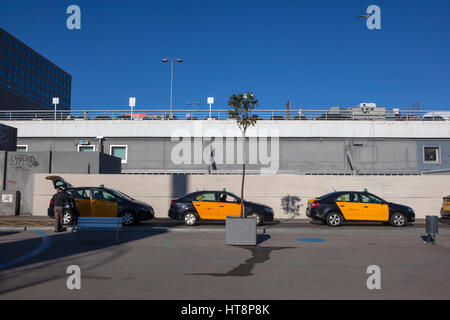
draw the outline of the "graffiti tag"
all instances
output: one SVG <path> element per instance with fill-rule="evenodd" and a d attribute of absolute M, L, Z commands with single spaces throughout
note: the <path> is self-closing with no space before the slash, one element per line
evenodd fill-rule
<path fill-rule="evenodd" d="M 14 169 L 23 170 L 28 170 L 34 167 L 38 167 L 39 165 L 38 161 L 36 160 L 34 156 L 30 155 L 15 155 L 11 157 L 11 161 L 10 164 Z"/>

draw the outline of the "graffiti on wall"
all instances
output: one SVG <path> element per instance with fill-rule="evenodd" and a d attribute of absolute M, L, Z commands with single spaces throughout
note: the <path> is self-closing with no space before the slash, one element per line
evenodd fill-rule
<path fill-rule="evenodd" d="M 29 155 L 15 154 L 17 155 L 12 155 L 11 158 L 10 164 L 14 169 L 24 171 L 28 171 L 32 168 L 37 167 L 39 167 L 39 163 L 33 155 Z"/>

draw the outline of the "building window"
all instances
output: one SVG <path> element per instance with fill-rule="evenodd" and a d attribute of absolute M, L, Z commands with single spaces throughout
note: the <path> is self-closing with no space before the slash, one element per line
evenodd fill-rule
<path fill-rule="evenodd" d="M 439 164 L 441 163 L 440 156 L 440 147 L 436 146 L 424 146 L 424 163 L 427 164 Z"/>
<path fill-rule="evenodd" d="M 111 145 L 110 148 L 110 154 L 121 159 L 121 163 L 127 163 L 127 148 L 129 148 L 125 145 Z"/>
<path fill-rule="evenodd" d="M 95 150 L 95 146 L 91 145 L 78 145 L 78 152 L 94 152 Z"/>
<path fill-rule="evenodd" d="M 17 145 L 16 151 L 19 152 L 28 152 L 28 145 Z"/>

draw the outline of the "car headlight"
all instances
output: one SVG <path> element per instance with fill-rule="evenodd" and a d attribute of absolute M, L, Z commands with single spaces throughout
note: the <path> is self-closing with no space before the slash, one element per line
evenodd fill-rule
<path fill-rule="evenodd" d="M 413 211 L 414 210 L 410 207 L 409 206 L 408 211 L 412 213 Z"/>
<path fill-rule="evenodd" d="M 272 208 L 265 208 L 264 210 L 269 213 L 273 212 Z"/>

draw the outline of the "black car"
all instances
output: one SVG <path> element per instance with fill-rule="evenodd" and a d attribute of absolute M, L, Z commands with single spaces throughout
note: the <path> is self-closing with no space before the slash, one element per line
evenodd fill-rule
<path fill-rule="evenodd" d="M 183 220 L 185 224 L 191 226 L 196 224 L 201 220 L 225 220 L 227 216 L 240 216 L 241 204 L 241 199 L 232 193 L 224 191 L 197 191 L 172 200 L 168 214 L 172 219 Z M 274 220 L 274 213 L 271 207 L 244 200 L 244 210 L 245 216 L 255 216 L 257 220 L 258 225 Z"/>
<path fill-rule="evenodd" d="M 319 220 L 331 226 L 335 227 L 340 225 L 345 221 L 371 221 L 388 222 L 392 225 L 398 227 L 403 227 L 408 223 L 415 222 L 415 214 L 412 208 L 407 206 L 388 202 L 368 192 L 345 191 L 331 193 L 308 201 L 308 206 L 306 211 L 306 215 L 313 220 Z"/>
<path fill-rule="evenodd" d="M 103 187 L 73 187 L 57 176 L 50 176 L 46 178 L 53 182 L 55 189 L 62 185 L 66 190 L 72 200 L 66 203 L 64 210 L 64 224 L 73 224 L 76 220 L 78 216 L 85 217 L 122 217 L 124 225 L 131 225 L 140 221 L 150 220 L 154 218 L 154 210 L 150 205 L 136 200 L 117 190 Z M 48 210 L 48 217 L 54 218 L 54 208 L 51 200 Z"/>

